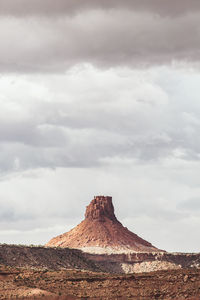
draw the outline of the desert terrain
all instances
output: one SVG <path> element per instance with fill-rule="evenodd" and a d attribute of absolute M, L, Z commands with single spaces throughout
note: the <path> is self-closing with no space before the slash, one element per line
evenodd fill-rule
<path fill-rule="evenodd" d="M 144 256 L 138 256 L 138 262 L 129 262 L 130 266 L 135 266 L 135 272 L 127 272 L 122 267 L 121 256 L 111 256 L 109 261 L 105 263 L 105 257 L 94 255 L 96 261 L 90 259 L 85 253 L 75 249 L 59 248 L 34 247 L 10 245 L 0 245 L 0 299 L 88 299 L 174 299 L 190 299 L 196 300 L 200 299 L 200 269 L 196 266 L 194 267 L 195 262 L 199 261 L 200 255 L 195 254 L 190 256 L 185 254 L 185 259 L 183 254 L 174 254 L 170 256 L 166 254 L 159 263 L 150 253 L 149 260 L 147 254 L 143 253 Z M 171 268 L 164 259 L 168 259 L 173 256 L 175 266 L 176 257 L 180 267 Z M 185 262 L 188 260 L 187 264 L 180 266 L 181 261 Z M 139 260 L 144 259 L 146 256 L 145 261 L 139 262 Z M 160 271 L 156 265 L 159 264 Z"/>
<path fill-rule="evenodd" d="M 146 300 L 157 299 L 175 299 L 179 300 L 183 299 L 196 300 L 200 299 L 200 253 L 170 253 L 159 249 L 126 228 L 118 221 L 114 213 L 114 207 L 112 203 L 112 197 L 96 196 L 86 208 L 85 219 L 73 229 L 52 239 L 44 246 L 8 245 L 4 244 L 0 245 L 0 299 L 83 299 L 142 299 Z"/>
<path fill-rule="evenodd" d="M 45 270 L 9 267 L 0 265 L 0 299 L 76 299 L 146 299 L 175 299 L 179 300 L 184 299 L 196 300 L 200 299 L 200 271 L 196 269 L 187 269 L 134 274 L 122 275 L 115 275 L 106 273 L 98 272 L 75 270 Z"/>

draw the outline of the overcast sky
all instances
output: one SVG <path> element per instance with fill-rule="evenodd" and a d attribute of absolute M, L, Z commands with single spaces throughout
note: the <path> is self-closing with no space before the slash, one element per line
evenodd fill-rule
<path fill-rule="evenodd" d="M 83 219 L 85 208 L 95 195 L 112 195 L 116 213 L 120 221 L 131 230 L 161 249 L 172 251 L 199 252 L 200 204 L 200 63 L 200 0 L 177 0 L 171 1 L 145 0 L 57 0 L 1 0 L 0 5 L 0 166 L 0 243 L 44 244 L 52 237 L 69 230 Z"/>

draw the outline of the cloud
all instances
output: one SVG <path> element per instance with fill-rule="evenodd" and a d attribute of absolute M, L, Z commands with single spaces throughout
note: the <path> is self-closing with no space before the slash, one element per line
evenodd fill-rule
<path fill-rule="evenodd" d="M 200 208 L 200 199 L 198 198 L 191 198 L 193 199 L 188 199 L 179 203 L 178 208 L 184 211 L 187 211 L 191 213 L 191 212 L 193 213 L 197 212 L 195 213 L 199 214 Z"/>
<path fill-rule="evenodd" d="M 11 0 L 2 0 L 0 6 L 0 10 L 1 14 L 5 14 L 18 16 L 37 15 L 49 15 L 47 16 L 56 15 L 70 15 L 76 13 L 83 12 L 84 10 L 97 9 L 105 10 L 110 9 L 123 9 L 140 11 L 145 11 L 167 15 L 187 14 L 188 12 L 195 11 L 200 9 L 200 5 L 198 0 L 190 0 L 190 3 L 186 0 L 174 0 L 172 4 L 172 2 L 166 2 L 158 0 L 150 0 L 146 1 L 134 0 L 127 0 L 123 1 L 117 0 L 112 0 L 108 1 L 104 0 L 100 1 L 96 0 L 87 0 L 83 1 L 79 0 L 74 1 L 72 0 L 64 1 L 66 0 L 60 0 L 56 3 L 52 0 L 45 0 L 41 2 L 40 0 L 29 0 L 28 2 L 25 0 L 15 0 L 14 2 Z"/>
<path fill-rule="evenodd" d="M 200 14 L 200 10 L 192 11 L 188 10 L 186 15 L 182 14 L 178 15 L 174 18 L 167 16 L 156 16 L 150 11 L 124 10 L 86 10 L 82 13 L 71 16 L 65 16 L 53 19 L 47 17 L 34 16 L 19 18 L 2 17 L 0 21 L 0 38 L 4 41 L 1 46 L 0 53 L 1 58 L 0 63 L 1 72 L 20 72 L 24 73 L 39 72 L 43 73 L 54 72 L 64 72 L 72 66 L 83 63 L 89 63 L 102 68 L 107 68 L 119 66 L 143 67 L 162 64 L 170 64 L 177 61 L 187 63 L 198 64 L 199 60 L 199 54 L 200 42 L 198 27 Z"/>
<path fill-rule="evenodd" d="M 193 76 L 194 80 L 192 90 L 198 90 L 199 82 L 198 72 L 186 75 L 187 71 L 178 72 L 173 78 L 174 71 L 165 68 L 143 71 L 127 69 L 109 70 L 99 70 L 89 66 L 78 67 L 72 69 L 64 75 L 31 75 L 17 78 L 14 74 L 0 79 L 0 87 L 2 87 L 0 121 L 0 163 L 2 173 L 38 168 L 76 167 L 94 167 L 112 164 L 116 161 L 129 161 L 136 160 L 141 163 L 156 161 L 185 161 L 189 160 L 198 161 L 200 153 L 200 143 L 197 137 L 200 125 L 199 121 L 198 97 L 190 93 L 192 83 L 187 79 Z M 179 85 L 175 84 L 179 77 Z M 164 84 L 167 77 L 168 85 Z M 192 103 L 187 101 L 193 99 Z"/>

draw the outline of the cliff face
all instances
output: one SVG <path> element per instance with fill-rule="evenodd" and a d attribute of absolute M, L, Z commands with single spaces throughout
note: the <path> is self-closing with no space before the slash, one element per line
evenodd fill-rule
<path fill-rule="evenodd" d="M 117 219 L 114 213 L 114 209 L 112 201 L 112 197 L 104 196 L 96 196 L 86 208 L 85 219 L 78 225 L 74 228 L 68 232 L 58 236 L 49 241 L 46 246 L 61 247 L 67 247 L 80 249 L 86 252 L 95 253 L 114 253 L 133 252 L 131 251 L 140 252 L 159 252 L 160 250 L 155 247 L 150 243 L 141 238 L 134 233 L 130 231 L 121 224 Z"/>
<path fill-rule="evenodd" d="M 117 220 L 114 213 L 114 207 L 112 201 L 112 197 L 106 196 L 107 197 L 101 196 L 96 196 L 98 197 L 94 197 L 94 198 L 91 202 L 86 208 L 85 217 L 85 219 L 88 219 L 92 221 L 94 220 L 105 221 L 106 219 L 107 218 L 115 222 Z"/>

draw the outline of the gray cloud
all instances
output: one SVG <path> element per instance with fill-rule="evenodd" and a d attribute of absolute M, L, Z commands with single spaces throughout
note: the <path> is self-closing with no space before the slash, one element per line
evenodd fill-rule
<path fill-rule="evenodd" d="M 190 87 L 187 77 L 179 77 L 179 84 L 173 92 L 163 87 L 162 78 L 168 78 L 170 87 L 176 86 L 176 79 L 171 78 L 172 73 L 151 71 L 145 80 L 140 81 L 141 77 L 146 76 L 144 71 L 128 71 L 118 70 L 118 74 L 112 71 L 100 71 L 93 68 L 87 68 L 77 73 L 72 70 L 67 74 L 62 76 L 44 77 L 31 76 L 22 83 L 16 79 L 16 87 L 11 85 L 14 90 L 10 90 L 10 86 L 3 96 L 8 101 L 1 103 L 0 140 L 0 147 L 1 153 L 0 160 L 1 172 L 17 171 L 36 168 L 79 167 L 92 167 L 101 166 L 111 163 L 117 159 L 122 160 L 137 160 L 142 163 L 162 160 L 168 158 L 187 161 L 191 160 L 198 161 L 200 156 L 200 142 L 197 137 L 200 127 L 198 106 L 199 101 L 198 97 L 193 99 L 188 108 L 188 98 L 192 100 L 192 94 L 182 93 L 182 85 Z M 32 90 L 41 91 L 43 100 L 37 101 L 32 97 Z M 15 100 L 16 90 L 19 96 L 23 100 Z M 153 78 L 157 72 L 159 80 Z M 30 106 L 26 106 L 28 96 Z M 43 88 L 41 88 L 41 80 L 43 80 Z M 195 90 L 199 84 L 197 79 Z M 171 94 L 177 95 L 175 100 Z M 194 73 L 194 79 L 198 77 Z M 5 85 L 9 84 L 4 81 Z"/>
<path fill-rule="evenodd" d="M 175 61 L 192 62 L 198 64 L 200 57 L 200 36 L 199 29 L 200 10 L 197 9 L 193 11 L 188 10 L 186 15 L 180 14 L 173 18 L 166 16 L 155 16 L 151 11 L 119 10 L 86 10 L 81 14 L 59 18 L 52 19 L 47 17 L 43 18 L 37 16 L 33 16 L 29 18 L 15 18 L 3 17 L 0 21 L 0 38 L 3 42 L 0 51 L 0 62 L 1 72 L 63 72 L 70 67 L 82 63 L 91 63 L 99 67 L 106 67 L 125 66 L 140 67 L 149 66 L 153 64 L 166 64 Z"/>
<path fill-rule="evenodd" d="M 1 204 L 0 211 L 0 218 L 1 222 L 4 221 L 10 220 L 14 220 L 15 218 L 15 210 L 13 208 L 9 208 L 7 204 L 4 203 L 4 205 Z"/>
<path fill-rule="evenodd" d="M 182 210 L 183 211 L 187 211 L 191 213 L 191 212 L 194 213 L 196 212 L 198 215 L 200 211 L 200 198 L 192 198 L 181 202 L 178 204 L 178 208 Z"/>
<path fill-rule="evenodd" d="M 52 0 L 45 0 L 41 2 L 40 0 L 29 0 L 28 2 L 25 0 L 15 0 L 14 2 L 11 0 L 1 0 L 0 7 L 0 13 L 4 14 L 21 16 L 32 15 L 64 15 L 68 15 L 81 12 L 85 10 L 94 9 L 100 9 L 104 10 L 109 9 L 121 9 L 149 11 L 166 15 L 173 15 L 191 12 L 200 9 L 200 5 L 198 0 L 190 0 L 189 2 L 186 0 L 175 0 L 172 2 L 168 2 L 157 0 L 150 0 L 146 1 L 136 0 L 110 0 L 108 1 L 104 0 L 100 1 L 96 0 L 87 0 L 83 1 L 79 0 L 74 1 L 72 0 L 64 1 L 66 0 L 60 0 L 56 2 Z"/>

